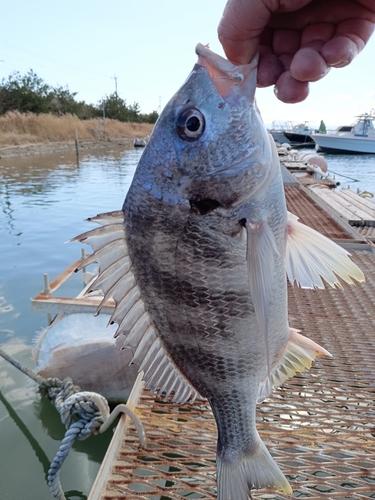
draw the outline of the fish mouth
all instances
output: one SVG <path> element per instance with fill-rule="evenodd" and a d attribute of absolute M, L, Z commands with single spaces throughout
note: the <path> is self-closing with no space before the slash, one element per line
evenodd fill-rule
<path fill-rule="evenodd" d="M 218 92 L 222 98 L 228 101 L 233 94 L 240 96 L 245 96 L 252 101 L 254 100 L 256 85 L 258 58 L 259 59 L 258 53 L 249 64 L 236 66 L 226 59 L 210 50 L 207 45 L 198 44 L 195 50 L 198 57 L 198 65 L 205 68 L 212 82 L 215 86 Z"/>

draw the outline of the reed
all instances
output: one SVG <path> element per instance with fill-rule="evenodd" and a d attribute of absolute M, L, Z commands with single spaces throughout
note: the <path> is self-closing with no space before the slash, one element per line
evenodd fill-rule
<path fill-rule="evenodd" d="M 24 114 L 17 111 L 12 111 L 0 116 L 0 145 L 4 146 L 21 145 L 35 143 L 64 142 L 74 142 L 74 130 L 77 130 L 77 135 L 79 140 L 97 139 L 98 119 L 94 118 L 86 120 L 80 120 L 74 115 L 69 114 L 58 116 L 50 114 L 42 114 L 38 115 L 30 113 Z M 121 122 L 111 119 L 106 119 L 106 127 L 109 137 L 115 137 L 110 134 L 119 134 L 132 137 L 145 137 L 151 133 L 153 125 L 146 123 L 137 123 Z M 101 128 L 103 131 L 103 121 L 101 121 Z"/>

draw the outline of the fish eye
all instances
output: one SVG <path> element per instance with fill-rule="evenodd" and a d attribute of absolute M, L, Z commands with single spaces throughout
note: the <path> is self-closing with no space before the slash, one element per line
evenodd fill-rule
<path fill-rule="evenodd" d="M 190 108 L 185 110 L 178 116 L 176 124 L 176 130 L 178 134 L 182 139 L 192 142 L 197 141 L 202 135 L 204 131 L 205 127 L 205 120 L 203 115 L 198 109 L 194 108 Z"/>

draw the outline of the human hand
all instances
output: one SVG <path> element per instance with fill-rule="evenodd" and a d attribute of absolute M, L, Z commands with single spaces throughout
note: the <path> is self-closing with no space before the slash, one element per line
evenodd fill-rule
<path fill-rule="evenodd" d="M 283 102 L 292 103 L 303 101 L 309 94 L 309 82 L 314 82 L 324 77 L 332 67 L 343 67 L 349 64 L 364 47 L 374 31 L 375 25 L 375 0 L 228 0 L 224 13 L 218 28 L 219 39 L 229 60 L 236 64 L 244 64 L 250 62 L 258 50 L 260 55 L 258 67 L 258 87 L 274 86 L 275 95 Z"/>

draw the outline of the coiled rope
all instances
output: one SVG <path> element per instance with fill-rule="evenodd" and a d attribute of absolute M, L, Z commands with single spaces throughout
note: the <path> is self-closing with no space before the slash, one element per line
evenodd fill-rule
<path fill-rule="evenodd" d="M 95 392 L 81 391 L 80 387 L 74 384 L 71 378 L 67 377 L 63 380 L 56 378 L 43 378 L 1 349 L 0 355 L 11 364 L 35 381 L 39 386 L 42 393 L 46 393 L 60 414 L 61 420 L 67 430 L 48 472 L 47 482 L 54 499 L 59 500 L 66 500 L 59 478 L 59 472 L 73 444 L 75 439 L 84 440 L 92 434 L 100 434 L 107 430 L 121 413 L 128 415 L 135 427 L 142 447 L 147 448 L 147 441 L 143 425 L 136 413 L 126 404 L 118 404 L 110 414 L 108 402 L 103 396 Z"/>

